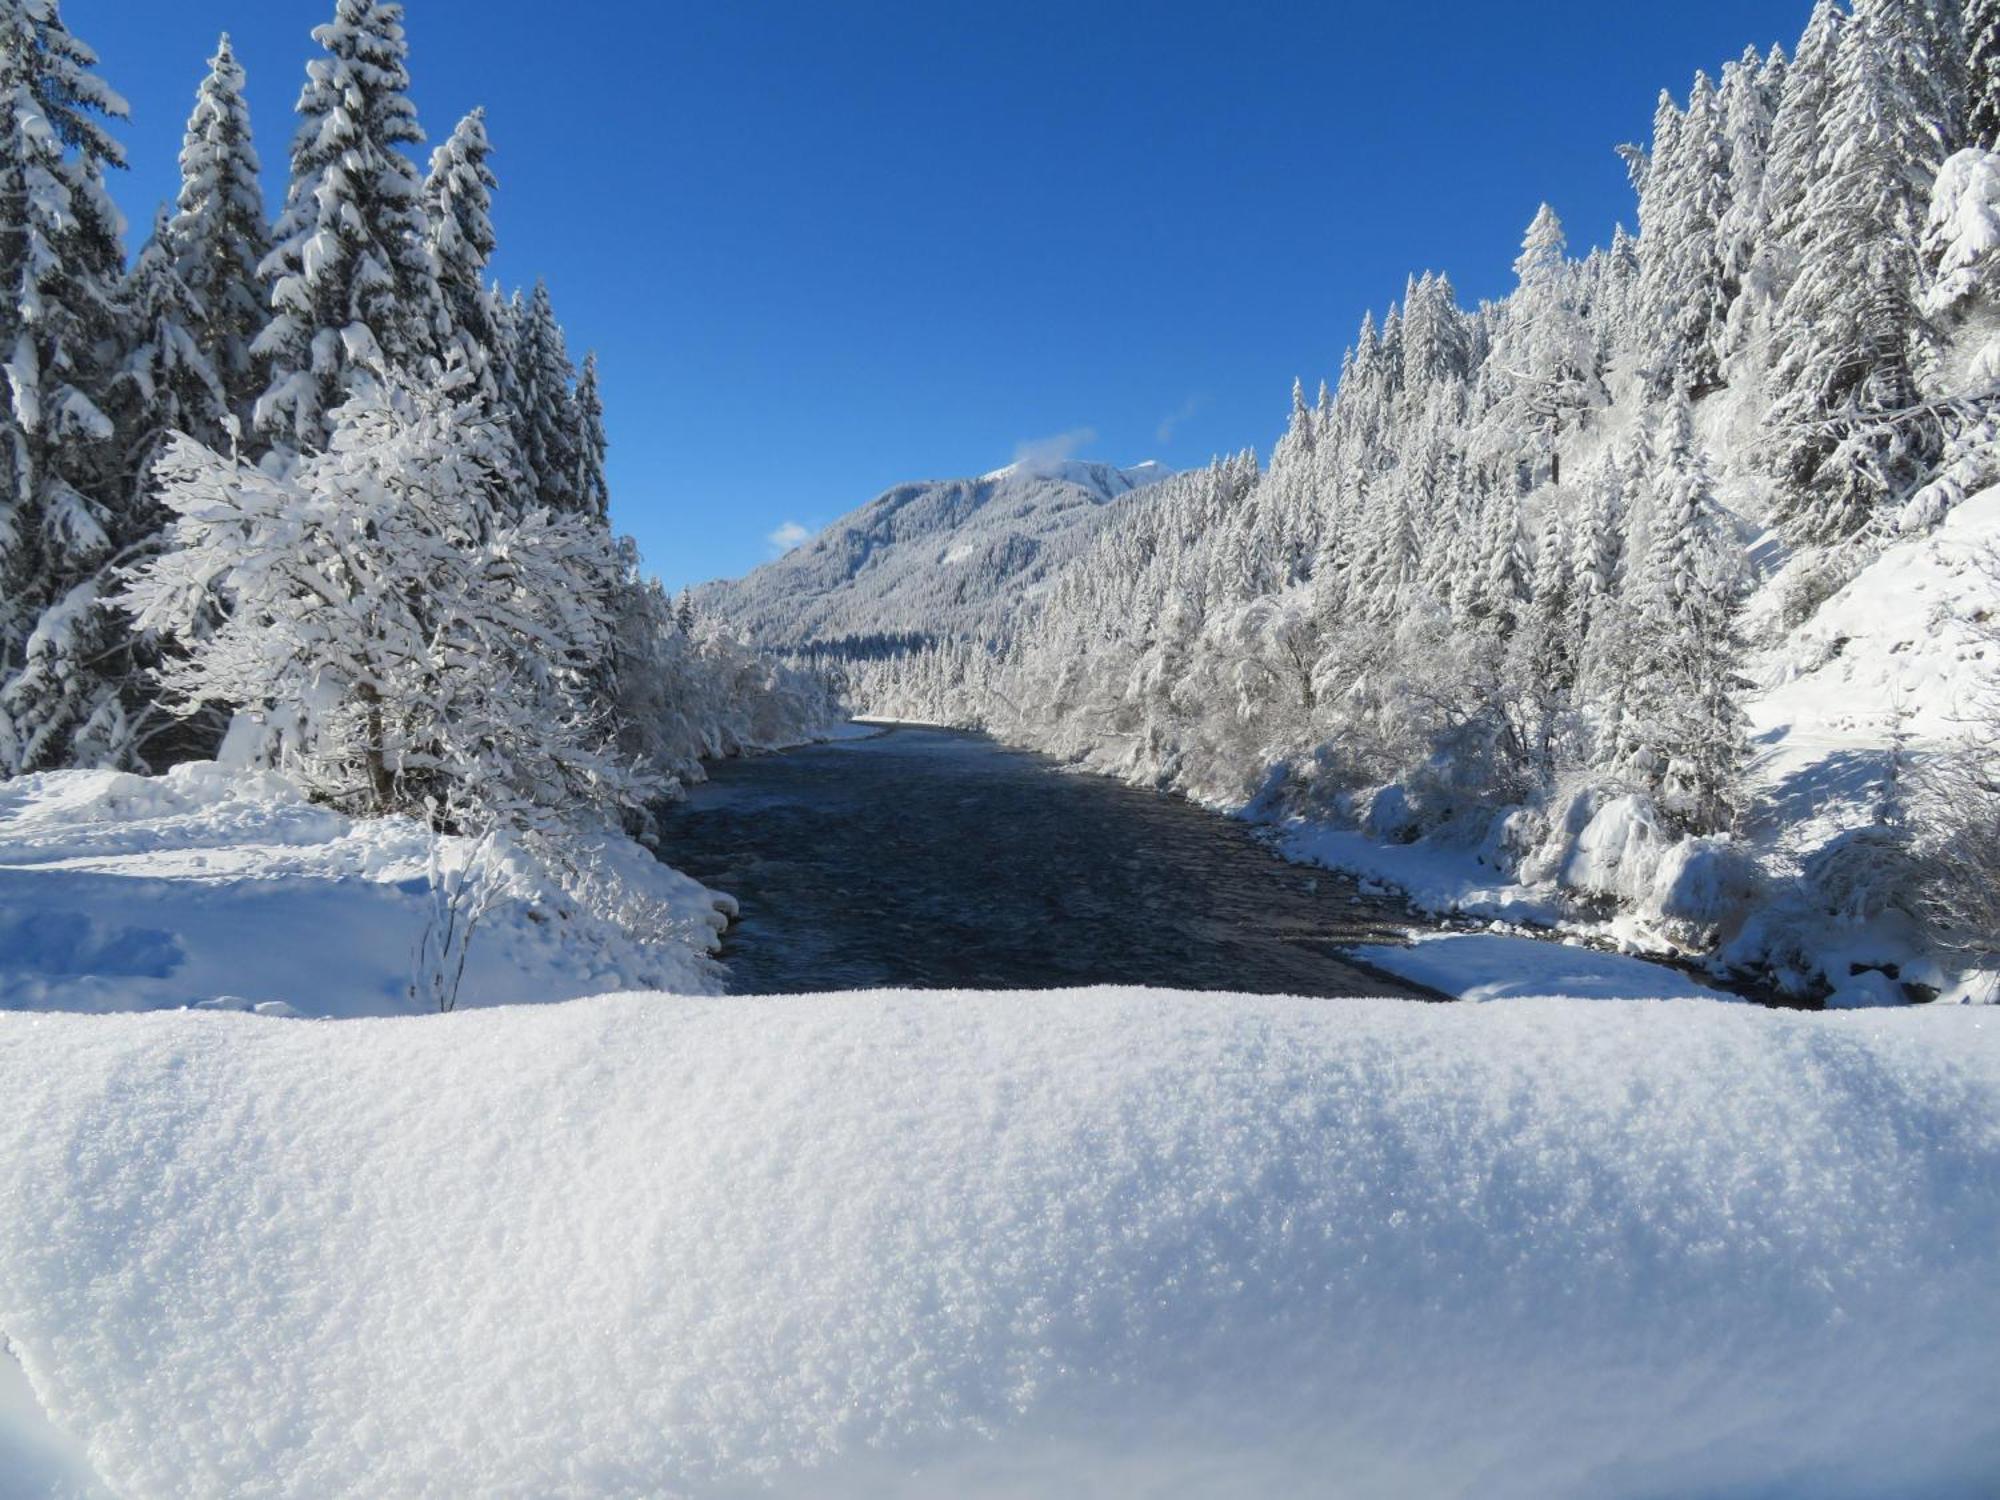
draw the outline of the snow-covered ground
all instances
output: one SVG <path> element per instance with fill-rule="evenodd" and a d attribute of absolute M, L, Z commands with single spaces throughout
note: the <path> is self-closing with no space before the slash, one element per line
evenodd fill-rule
<path fill-rule="evenodd" d="M 1477 1001 L 1542 997 L 1595 1000 L 1703 999 L 1723 1002 L 1735 998 L 1665 965 L 1573 943 L 1553 942 L 1506 933 L 1416 934 L 1410 946 L 1362 945 L 1350 950 L 1355 957 L 1377 968 L 1464 1000 Z"/>
<path fill-rule="evenodd" d="M 325 1026 L 230 1014 L 0 1015 L 0 1319 L 37 1408 L 0 1400 L 0 1473 L 31 1472 L 6 1443 L 37 1443 L 43 1474 L 79 1456 L 121 1496 L 1267 1496 L 1974 1496 L 2000 1471 L 1992 1354 L 2000 1319 L 2000 1028 L 1976 1009 L 1813 1016 L 1702 1002 L 1448 1006 L 1103 991 L 714 1000 L 635 996 Z"/>
<path fill-rule="evenodd" d="M 438 837 L 409 819 L 354 820 L 312 804 L 285 778 L 197 763 L 155 779 L 107 772 L 59 772 L 0 782 L 0 1009 L 99 1011 L 204 1006 L 243 1009 L 261 1006 L 317 1017 L 409 1013 L 413 955 L 431 910 L 432 866 L 453 872 L 471 853 L 467 841 Z M 494 862 L 511 894 L 485 917 L 472 943 L 460 1004 L 483 1005 L 563 998 L 637 986 L 700 993 L 719 990 L 720 972 L 707 958 L 731 905 L 620 837 L 577 840 L 577 864 L 566 876 L 517 851 Z"/>

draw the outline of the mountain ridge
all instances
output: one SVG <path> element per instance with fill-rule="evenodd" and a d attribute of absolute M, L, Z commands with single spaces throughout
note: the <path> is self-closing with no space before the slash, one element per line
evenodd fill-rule
<path fill-rule="evenodd" d="M 724 619 L 761 646 L 791 648 L 856 637 L 919 634 L 929 637 L 988 629 L 1078 552 L 1122 503 L 1173 473 L 1155 459 L 1125 467 L 1097 461 L 1069 459 L 1048 463 L 1022 460 L 975 477 L 905 481 L 831 523 L 816 535 L 739 579 L 710 582 L 693 591 L 698 614 Z"/>

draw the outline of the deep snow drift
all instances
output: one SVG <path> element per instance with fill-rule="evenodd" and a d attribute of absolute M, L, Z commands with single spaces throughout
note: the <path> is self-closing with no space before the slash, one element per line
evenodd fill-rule
<path fill-rule="evenodd" d="M 205 1006 L 267 1008 L 320 1016 L 403 1014 L 419 1007 L 409 994 L 415 949 L 431 909 L 432 866 L 449 875 L 473 853 L 467 841 L 436 836 L 410 818 L 353 819 L 313 804 L 285 777 L 196 763 L 154 779 L 112 772 L 55 772 L 0 782 L 0 1009 L 95 1011 Z M 628 839 L 601 835 L 576 841 L 567 875 L 515 849 L 491 860 L 493 878 L 507 893 L 475 933 L 459 1003 L 469 1005 L 556 999 L 640 986 L 695 993 L 720 989 L 720 971 L 707 958 L 732 903 L 668 868 Z"/>
<path fill-rule="evenodd" d="M 2000 1030 L 1978 1009 L 1814 1016 L 1693 1002 L 1442 1007 L 1093 992 L 675 1001 L 652 995 L 322 1026 L 236 1015 L 0 1016 L 0 1322 L 33 1386 L 44 1447 L 64 1434 L 119 1494 L 580 1496 L 692 1494 L 867 1495 L 1941 1495 L 1979 1493 L 2000 1465 L 1991 1355 L 2000 1320 Z"/>

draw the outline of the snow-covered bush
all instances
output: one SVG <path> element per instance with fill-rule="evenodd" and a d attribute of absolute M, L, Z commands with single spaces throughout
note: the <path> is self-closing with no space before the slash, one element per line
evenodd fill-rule
<path fill-rule="evenodd" d="M 387 378 L 369 382 L 339 410 L 330 447 L 289 467 L 257 468 L 181 437 L 161 462 L 162 500 L 174 515 L 165 552 L 136 569 L 122 600 L 141 628 L 177 637 L 185 653 L 161 672 L 179 704 L 228 703 L 267 725 L 267 756 L 334 807 L 361 812 L 411 811 L 436 819 L 543 826 L 585 809 L 609 810 L 648 796 L 656 783 L 615 759 L 591 674 L 609 652 L 609 606 L 617 568 L 606 530 L 592 518 L 523 507 L 512 447 L 482 398 Z M 227 616 L 213 631 L 196 630 L 219 599 Z"/>
<path fill-rule="evenodd" d="M 1915 914 L 1927 878 L 1909 829 L 1884 823 L 1843 830 L 1800 860 L 1800 886 L 1813 909 L 1835 923 L 1850 927 L 1862 926 L 1893 912 Z"/>
<path fill-rule="evenodd" d="M 1989 745 L 1969 747 L 1934 757 L 1923 767 L 1913 808 L 1916 833 L 1912 853 L 1919 874 L 1916 907 L 1933 940 L 1942 949 L 1987 964 L 2000 954 L 2000 758 Z"/>

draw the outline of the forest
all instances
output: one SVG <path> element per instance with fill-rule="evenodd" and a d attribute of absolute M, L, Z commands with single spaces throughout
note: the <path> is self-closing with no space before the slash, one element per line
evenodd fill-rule
<path fill-rule="evenodd" d="M 283 203 L 268 215 L 240 66 L 225 35 L 193 91 L 176 196 L 128 263 L 107 175 L 124 162 L 115 126 L 128 110 L 51 0 L 0 3 L 0 83 L 15 106 L 0 123 L 0 334 L 10 399 L 0 418 L 9 470 L 0 497 L 0 778 L 76 766 L 157 772 L 228 749 L 233 763 L 279 768 L 327 805 L 356 814 L 409 813 L 450 831 L 644 825 L 644 807 L 711 756 L 798 739 L 830 712 L 824 687 L 677 611 L 610 525 L 603 407 L 594 357 L 575 365 L 546 285 L 506 293 L 489 279 L 496 184 L 484 111 L 461 119 L 420 168 L 401 6 L 344 0 L 313 34 Z"/>
<path fill-rule="evenodd" d="M 1793 51 L 1751 49 L 1658 103 L 1650 142 L 1620 147 L 1636 193 L 1636 227 L 1577 257 L 1548 204 L 1528 224 L 1508 297 L 1465 310 L 1445 274 L 1417 274 L 1382 316 L 1366 315 L 1331 384 L 1293 386 L 1289 422 L 1266 463 L 1247 450 L 1167 481 L 1111 514 L 1088 550 L 990 634 L 956 634 L 848 669 L 858 701 L 877 712 L 983 726 L 1018 742 L 1226 806 L 1351 823 L 1383 841 L 1464 848 L 1505 878 L 1642 913 L 1656 941 L 1729 955 L 1796 988 L 1825 990 L 1827 929 L 1895 928 L 1882 953 L 2000 950 L 2000 769 L 1982 609 L 1955 621 L 1964 670 L 1928 703 L 1898 702 L 1870 683 L 1883 723 L 1862 747 L 1880 762 L 1870 794 L 1819 825 L 1770 806 L 1752 766 L 1757 750 L 1797 726 L 1758 709 L 1773 689 L 1848 648 L 1848 636 L 1818 620 L 1931 608 L 1870 572 L 1939 536 L 1960 504 L 2000 479 L 1994 383 L 2000 372 L 2000 4 L 1821 0 Z M 1977 592 L 2000 600 L 2000 569 L 1982 552 Z"/>

